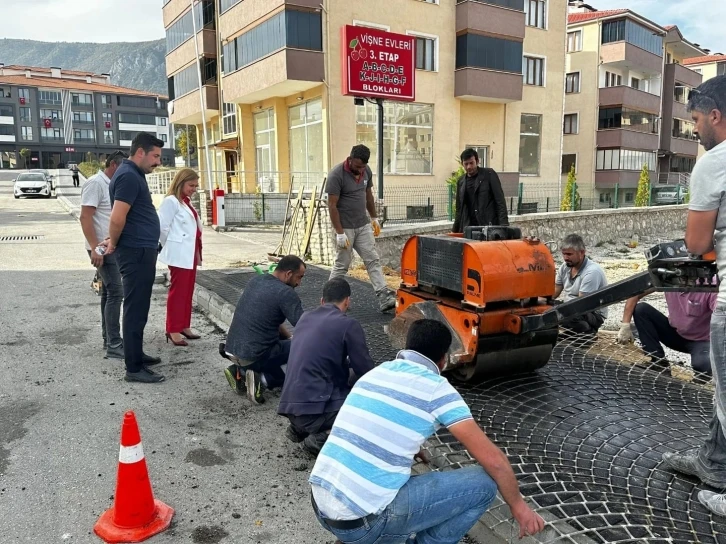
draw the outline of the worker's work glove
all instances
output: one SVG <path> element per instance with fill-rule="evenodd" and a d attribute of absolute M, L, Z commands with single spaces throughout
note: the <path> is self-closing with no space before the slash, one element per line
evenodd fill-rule
<path fill-rule="evenodd" d="M 374 237 L 378 237 L 381 231 L 381 227 L 377 219 L 373 219 L 371 223 L 373 229 Z"/>
<path fill-rule="evenodd" d="M 633 342 L 634 338 L 632 332 L 630 323 L 621 323 L 619 331 L 617 337 L 617 343 L 625 345 Z"/>
<path fill-rule="evenodd" d="M 350 247 L 350 243 L 346 234 L 345 233 L 339 234 L 336 233 L 336 244 L 338 249 L 347 249 Z"/>

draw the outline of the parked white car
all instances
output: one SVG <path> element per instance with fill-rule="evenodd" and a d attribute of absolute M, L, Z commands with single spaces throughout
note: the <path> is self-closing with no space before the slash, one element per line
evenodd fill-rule
<path fill-rule="evenodd" d="M 30 172 L 28 173 L 43 173 L 50 182 L 51 184 L 51 189 L 55 188 L 54 187 L 54 176 L 50 174 L 50 172 L 46 169 L 32 169 L 28 171 Z"/>
<path fill-rule="evenodd" d="M 13 189 L 16 200 L 22 196 L 34 196 L 50 198 L 52 189 L 51 182 L 43 173 L 30 173 L 25 173 L 19 174 L 14 183 Z"/>

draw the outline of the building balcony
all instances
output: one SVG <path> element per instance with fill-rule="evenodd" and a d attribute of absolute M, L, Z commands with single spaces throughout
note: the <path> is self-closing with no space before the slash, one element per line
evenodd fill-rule
<path fill-rule="evenodd" d="M 166 55 L 166 69 L 167 77 L 179 71 L 197 58 L 197 52 L 192 38 L 188 40 Z M 216 58 L 217 54 L 217 48 L 216 31 L 211 29 L 202 29 L 197 34 L 197 45 L 200 56 L 212 57 Z"/>
<path fill-rule="evenodd" d="M 260 20 L 265 16 L 276 11 L 283 6 L 290 5 L 297 7 L 308 8 L 312 10 L 320 10 L 320 0 L 245 0 L 240 2 L 219 16 L 219 30 L 220 38 L 224 39 L 249 26 Z"/>
<path fill-rule="evenodd" d="M 661 74 L 663 60 L 661 56 L 656 55 L 624 41 L 602 44 L 600 53 L 602 64 L 612 64 L 619 68 L 638 71 L 650 75 Z"/>
<path fill-rule="evenodd" d="M 694 88 L 702 83 L 702 75 L 680 64 L 665 64 L 665 81 L 667 82 L 673 80 L 677 84 L 679 84 Z"/>
<path fill-rule="evenodd" d="M 523 90 L 523 78 L 521 74 L 506 72 L 501 72 L 483 69 L 466 67 L 455 70 L 455 97 L 463 100 L 496 103 L 508 103 L 522 100 Z"/>
<path fill-rule="evenodd" d="M 227 75 L 223 76 L 224 85 L 225 101 L 246 104 L 250 104 L 274 97 L 280 97 L 303 92 L 320 85 L 324 80 L 324 53 L 317 51 L 291 49 L 285 48 Z"/>
<path fill-rule="evenodd" d="M 456 33 L 471 31 L 485 34 L 506 36 L 523 40 L 525 35 L 525 16 L 523 10 L 524 3 L 520 0 L 491 0 L 487 3 L 476 0 L 458 0 L 456 7 Z"/>
<path fill-rule="evenodd" d="M 60 143 L 65 141 L 65 137 L 53 137 L 41 136 L 41 141 L 44 142 L 56 143 Z"/>
<path fill-rule="evenodd" d="M 658 114 L 660 113 L 661 98 L 659 96 L 627 86 L 617 86 L 613 87 L 599 88 L 599 106 L 622 106 L 641 111 Z"/>
<path fill-rule="evenodd" d="M 637 188 L 640 176 L 640 172 L 636 171 L 616 170 L 609 170 L 605 171 L 595 171 L 595 184 L 598 189 L 614 188 L 617 184 L 620 189 L 624 189 Z"/>
<path fill-rule="evenodd" d="M 0 124 L 5 125 L 14 125 L 15 121 L 14 116 L 0 116 Z"/>
<path fill-rule="evenodd" d="M 659 149 L 660 139 L 658 133 L 648 132 L 644 132 L 622 128 L 616 128 L 612 129 L 598 130 L 596 142 L 598 148 L 623 148 L 639 150 L 649 150 L 653 151 Z"/>
<path fill-rule="evenodd" d="M 195 90 L 170 102 L 170 112 L 169 119 L 170 123 L 195 125 L 202 124 L 203 120 L 202 113 L 202 105 L 200 102 L 200 90 Z M 206 119 L 218 115 L 219 105 L 218 86 L 202 86 L 202 98 L 204 105 Z"/>
<path fill-rule="evenodd" d="M 698 156 L 699 144 L 698 140 L 691 140 L 691 139 L 668 136 L 668 146 L 663 148 L 666 150 L 674 154 L 694 157 Z"/>
<path fill-rule="evenodd" d="M 162 10 L 164 27 L 167 28 L 183 13 L 189 9 L 191 3 L 187 0 L 166 0 Z"/>

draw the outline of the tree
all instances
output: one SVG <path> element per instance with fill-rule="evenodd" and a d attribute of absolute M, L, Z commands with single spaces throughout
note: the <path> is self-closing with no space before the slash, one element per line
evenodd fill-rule
<path fill-rule="evenodd" d="M 196 127 L 192 126 L 177 126 L 175 132 L 176 143 L 175 150 L 177 155 L 180 156 L 186 160 L 188 157 L 192 157 L 196 155 L 197 139 Z M 193 152 L 189 153 L 190 148 L 194 148 Z"/>
<path fill-rule="evenodd" d="M 19 153 L 22 158 L 24 159 L 26 169 L 28 166 L 28 160 L 31 155 L 31 150 L 27 148 L 22 148 Z"/>
<path fill-rule="evenodd" d="M 650 178 L 647 164 L 644 164 L 640 174 L 637 191 L 634 204 L 637 207 L 644 207 L 649 205 L 651 188 L 650 185 Z"/>
<path fill-rule="evenodd" d="M 575 167 L 573 163 L 569 172 L 564 193 L 562 197 L 560 209 L 562 211 L 568 211 L 580 209 L 580 202 L 581 198 L 578 189 L 577 191 Z M 573 209 L 572 201 L 573 189 L 575 193 L 575 205 Z"/>
<path fill-rule="evenodd" d="M 465 169 L 461 164 L 457 170 L 452 172 L 449 178 L 447 178 L 446 183 L 449 188 L 450 202 L 450 216 L 453 217 L 456 212 L 456 192 L 458 180 L 465 174 Z"/>

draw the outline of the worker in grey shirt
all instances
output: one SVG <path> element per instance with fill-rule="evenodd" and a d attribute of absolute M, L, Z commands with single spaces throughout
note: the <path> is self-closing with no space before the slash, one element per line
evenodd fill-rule
<path fill-rule="evenodd" d="M 396 298 L 387 286 L 378 254 L 375 245 L 375 239 L 380 233 L 381 228 L 378 220 L 372 188 L 372 170 L 367 166 L 370 156 L 370 151 L 365 145 L 356 145 L 352 149 L 349 157 L 342 163 L 334 167 L 328 175 L 326 189 L 330 219 L 334 229 L 337 252 L 330 279 L 347 274 L 352 258 L 352 250 L 356 251 L 365 264 L 371 283 L 378 298 L 380 311 L 384 312 L 395 307 Z"/>
<path fill-rule="evenodd" d="M 578 234 L 570 234 L 561 242 L 560 247 L 564 262 L 559 268 L 555 283 L 555 298 L 558 298 L 564 291 L 564 302 L 595 292 L 607 286 L 607 279 L 601 266 L 586 256 L 586 248 L 583 240 Z M 593 334 L 599 330 L 607 316 L 607 310 L 602 308 L 562 322 L 561 326 L 576 333 Z"/>

